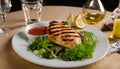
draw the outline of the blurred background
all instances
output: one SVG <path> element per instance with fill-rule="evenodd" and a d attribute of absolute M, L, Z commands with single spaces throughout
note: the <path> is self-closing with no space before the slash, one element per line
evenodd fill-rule
<path fill-rule="evenodd" d="M 43 0 L 43 5 L 49 6 L 50 5 L 64 6 L 68 6 L 81 7 L 85 4 L 87 0 Z M 119 0 L 101 0 L 104 6 L 107 11 L 111 11 L 111 12 L 118 6 Z M 21 6 L 21 1 L 19 0 L 10 0 L 12 1 L 12 5 L 11 12 L 17 11 L 22 9 Z"/>

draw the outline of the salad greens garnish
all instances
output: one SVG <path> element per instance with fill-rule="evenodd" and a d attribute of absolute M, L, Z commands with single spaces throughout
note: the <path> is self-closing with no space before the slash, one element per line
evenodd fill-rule
<path fill-rule="evenodd" d="M 37 55 L 43 57 L 41 58 L 52 59 L 61 59 L 67 61 L 74 61 L 88 59 L 94 58 L 93 57 L 94 48 L 96 47 L 97 41 L 98 43 L 96 36 L 91 32 L 83 31 L 79 33 L 81 33 L 81 34 L 87 38 L 88 39 L 82 39 L 82 40 L 81 44 L 76 45 L 72 48 L 66 48 L 62 46 L 60 46 L 54 43 L 46 36 L 40 36 L 35 39 L 32 43 L 32 45 L 31 43 L 28 47 L 28 50 L 36 54 Z"/>

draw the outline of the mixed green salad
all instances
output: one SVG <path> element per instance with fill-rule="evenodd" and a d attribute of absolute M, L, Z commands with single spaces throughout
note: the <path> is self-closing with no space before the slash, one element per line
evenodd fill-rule
<path fill-rule="evenodd" d="M 94 58 L 93 57 L 94 48 L 95 48 L 98 41 L 97 40 L 96 36 L 91 32 L 85 31 L 83 31 L 79 33 L 81 33 L 81 34 L 87 38 L 88 39 L 81 39 L 82 42 L 80 42 L 82 43 L 75 46 L 72 48 L 66 48 L 62 46 L 60 46 L 54 43 L 46 36 L 40 36 L 35 39 L 28 47 L 28 51 L 29 51 L 37 55 L 38 56 L 43 57 L 41 58 L 52 59 L 61 59 L 65 61 L 73 61 L 82 60 Z"/>

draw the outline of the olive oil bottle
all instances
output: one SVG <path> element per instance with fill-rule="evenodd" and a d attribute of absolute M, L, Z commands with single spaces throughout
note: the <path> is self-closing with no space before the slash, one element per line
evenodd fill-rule
<path fill-rule="evenodd" d="M 87 23 L 88 24 L 95 24 L 101 21 L 104 17 L 106 13 L 106 12 L 103 6 L 101 1 L 99 0 L 88 0 L 86 4 L 83 6 L 82 13 L 82 18 L 83 22 Z"/>

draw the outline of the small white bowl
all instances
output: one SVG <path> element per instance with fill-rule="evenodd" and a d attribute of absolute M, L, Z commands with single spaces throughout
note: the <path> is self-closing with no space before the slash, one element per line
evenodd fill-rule
<path fill-rule="evenodd" d="M 48 27 L 48 25 L 43 22 L 38 22 L 40 23 L 35 23 L 27 25 L 25 28 L 26 35 L 30 40 L 34 40 L 36 37 L 41 36 L 46 36 L 48 34 L 42 35 L 33 35 L 28 33 L 30 29 L 41 26 L 45 26 Z"/>

